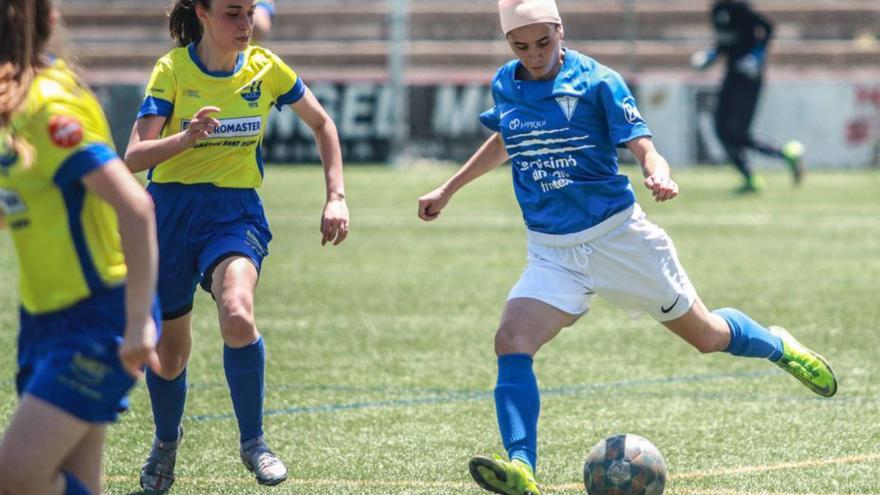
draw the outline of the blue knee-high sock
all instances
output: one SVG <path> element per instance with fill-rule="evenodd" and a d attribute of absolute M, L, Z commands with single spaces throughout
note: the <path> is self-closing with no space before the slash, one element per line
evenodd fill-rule
<path fill-rule="evenodd" d="M 61 472 L 66 482 L 66 487 L 63 495 L 93 495 L 91 491 L 87 488 L 75 477 L 69 473 L 65 472 Z"/>
<path fill-rule="evenodd" d="M 177 441 L 179 434 L 179 427 L 182 420 L 187 390 L 187 372 L 185 367 L 180 375 L 172 380 L 167 380 L 156 374 L 148 367 L 146 373 L 146 381 L 151 399 L 151 403 L 156 429 L 156 437 L 163 442 L 172 442 Z"/>
<path fill-rule="evenodd" d="M 243 442 L 263 435 L 262 421 L 264 390 L 264 379 L 265 353 L 263 339 L 259 338 L 254 342 L 242 348 L 232 348 L 224 345 L 224 369 L 240 431 L 240 439 Z"/>
<path fill-rule="evenodd" d="M 712 312 L 725 319 L 730 329 L 731 339 L 729 346 L 723 351 L 738 356 L 767 358 L 774 362 L 779 360 L 783 353 L 783 344 L 780 338 L 739 310 L 731 308 L 722 308 Z"/>
<path fill-rule="evenodd" d="M 537 427 L 540 410 L 540 395 L 536 378 L 532 368 L 533 358 L 527 354 L 510 354 L 498 357 L 498 377 L 494 393 L 497 418 L 503 443 L 510 459 L 518 459 L 529 464 L 535 472 L 537 459 Z"/>

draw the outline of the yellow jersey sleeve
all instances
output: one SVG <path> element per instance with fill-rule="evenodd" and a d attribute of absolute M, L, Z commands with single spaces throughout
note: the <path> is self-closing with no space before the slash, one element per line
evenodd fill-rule
<path fill-rule="evenodd" d="M 268 57 L 272 65 L 270 73 L 270 79 L 272 86 L 272 94 L 275 96 L 276 106 L 279 110 L 286 105 L 292 104 L 298 101 L 304 96 L 306 89 L 305 85 L 294 71 L 279 57 L 273 53 L 267 51 Z"/>
<path fill-rule="evenodd" d="M 48 102 L 34 114 L 28 132 L 28 142 L 38 150 L 39 157 L 34 165 L 46 178 L 51 180 L 59 187 L 63 188 L 79 180 L 93 170 L 118 157 L 105 136 L 109 131 L 104 122 L 103 115 L 89 115 L 90 109 L 77 102 L 56 98 Z"/>
<path fill-rule="evenodd" d="M 145 98 L 137 117 L 139 119 L 146 116 L 153 115 L 168 117 L 172 114 L 177 89 L 175 73 L 172 60 L 168 55 L 159 59 L 155 66 L 145 90 Z"/>

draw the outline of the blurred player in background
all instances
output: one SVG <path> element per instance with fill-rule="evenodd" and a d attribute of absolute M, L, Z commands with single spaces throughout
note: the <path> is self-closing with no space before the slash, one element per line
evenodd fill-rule
<path fill-rule="evenodd" d="M 717 100 L 715 115 L 716 132 L 728 156 L 745 179 L 739 192 L 756 192 L 763 188 L 763 180 L 755 174 L 748 162 L 747 150 L 751 149 L 769 156 L 784 159 L 791 171 L 795 185 L 803 179 L 804 171 L 803 160 L 804 146 L 796 141 L 789 141 L 781 148 L 753 137 L 749 130 L 756 110 L 762 86 L 768 46 L 773 34 L 773 25 L 769 20 L 752 9 L 747 0 L 717 0 L 711 10 L 711 20 L 716 36 L 716 45 L 713 49 L 697 52 L 692 58 L 692 65 L 699 70 L 709 68 L 721 54 L 726 57 L 726 73 Z"/>
<path fill-rule="evenodd" d="M 286 479 L 289 471 L 263 440 L 264 344 L 254 318 L 254 293 L 272 235 L 257 190 L 263 180 L 262 139 L 269 110 L 289 105 L 313 131 L 325 170 L 326 200 L 321 219 L 322 244 L 342 242 L 347 237 L 349 216 L 344 194 L 341 150 L 335 124 L 295 72 L 269 50 L 251 45 L 256 0 L 175 0 L 170 15 L 170 33 L 178 47 L 158 60 L 146 89 L 146 96 L 134 126 L 125 158 L 134 172 L 150 169 L 148 190 L 156 203 L 160 255 L 159 286 L 165 331 L 157 346 L 163 372 L 147 374 L 157 436 L 141 473 L 141 486 L 150 493 L 164 493 L 173 484 L 177 449 L 182 436 L 181 422 L 186 396 L 186 368 L 191 352 L 191 313 L 197 284 L 215 299 L 224 346 L 224 368 L 239 428 L 241 459 L 260 484 L 274 485 Z"/>
<path fill-rule="evenodd" d="M 274 0 L 258 0 L 256 4 L 256 9 L 254 13 L 253 41 L 259 41 L 264 40 L 269 36 L 274 18 L 276 13 Z"/>
<path fill-rule="evenodd" d="M 494 342 L 499 365 L 495 396 L 498 425 L 509 460 L 476 456 L 469 463 L 471 475 L 485 490 L 508 495 L 539 495 L 535 477 L 540 399 L 532 358 L 541 347 L 589 311 L 592 298 L 598 294 L 633 315 L 646 313 L 703 353 L 723 351 L 734 355 L 769 359 L 793 375 L 818 395 L 831 396 L 836 392 L 836 378 L 827 363 L 779 327 L 766 328 L 739 310 L 727 308 L 710 312 L 701 301 L 678 260 L 675 248 L 668 234 L 645 218 L 627 177 L 618 171 L 616 147 L 627 147 L 641 165 L 647 187 L 657 202 L 676 198 L 679 186 L 671 179 L 669 164 L 655 149 L 649 131 L 626 84 L 617 73 L 586 56 L 563 47 L 564 29 L 554 0 L 500 0 L 499 5 L 503 30 L 516 59 L 502 67 L 491 81 L 495 106 L 480 117 L 483 124 L 495 132 L 458 172 L 443 185 L 419 199 L 419 216 L 426 221 L 435 220 L 458 189 L 510 159 L 515 192 L 527 226 L 528 260 L 526 268 L 509 295 Z"/>
<path fill-rule="evenodd" d="M 45 50 L 54 26 L 50 0 L 0 0 L 0 208 L 4 212 L 19 260 L 21 309 L 16 386 L 21 399 L 0 444 L 0 494 L 101 494 L 102 455 L 107 426 L 128 406 L 127 396 L 146 362 L 158 370 L 155 348 L 160 314 L 156 299 L 157 257 L 156 229 L 152 201 L 113 150 L 109 126 L 96 99 L 61 59 L 52 59 Z"/>

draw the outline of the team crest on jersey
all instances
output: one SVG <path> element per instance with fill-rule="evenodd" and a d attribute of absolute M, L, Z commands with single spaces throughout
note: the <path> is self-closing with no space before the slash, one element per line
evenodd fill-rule
<path fill-rule="evenodd" d="M 622 104 L 625 115 L 626 121 L 632 124 L 639 121 L 644 121 L 636 105 L 635 99 L 632 96 L 625 98 Z"/>
<path fill-rule="evenodd" d="M 50 118 L 48 125 L 48 131 L 52 142 L 56 145 L 62 148 L 70 148 L 75 146 L 81 142 L 83 138 L 83 129 L 81 123 L 74 117 L 63 115 L 55 115 Z"/>
<path fill-rule="evenodd" d="M 253 82 L 244 89 L 241 93 L 242 98 L 249 102 L 255 102 L 261 97 L 261 92 L 262 80 L 258 80 Z"/>
<path fill-rule="evenodd" d="M 579 100 L 577 97 L 571 96 L 561 96 L 556 98 L 556 100 L 560 106 L 568 121 L 571 121 Z"/>

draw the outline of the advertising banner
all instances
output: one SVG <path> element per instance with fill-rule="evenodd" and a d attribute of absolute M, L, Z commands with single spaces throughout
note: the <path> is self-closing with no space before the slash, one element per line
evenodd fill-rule
<path fill-rule="evenodd" d="M 807 146 L 806 163 L 809 168 L 855 168 L 876 166 L 880 149 L 880 82 L 820 81 L 769 82 L 763 91 L 752 130 L 763 139 L 780 143 L 796 138 Z M 411 160 L 429 159 L 463 163 L 490 134 L 479 122 L 478 115 L 493 105 L 487 83 L 415 85 L 408 87 L 408 122 L 404 156 Z M 645 77 L 634 90 L 641 113 L 649 124 L 658 148 L 675 167 L 727 162 L 726 157 L 714 131 L 713 113 L 716 87 Z M 335 82 L 322 81 L 308 84 L 337 125 L 346 163 L 385 163 L 390 159 L 395 128 L 394 96 L 389 86 L 379 82 Z M 270 163 L 296 164 L 317 163 L 319 159 L 311 131 L 290 108 L 270 113 L 263 142 L 265 160 Z M 109 118 L 118 149 L 123 153 L 143 94 L 142 88 L 128 84 L 95 87 Z M 783 166 L 777 161 L 755 155 L 755 163 L 758 168 Z"/>

